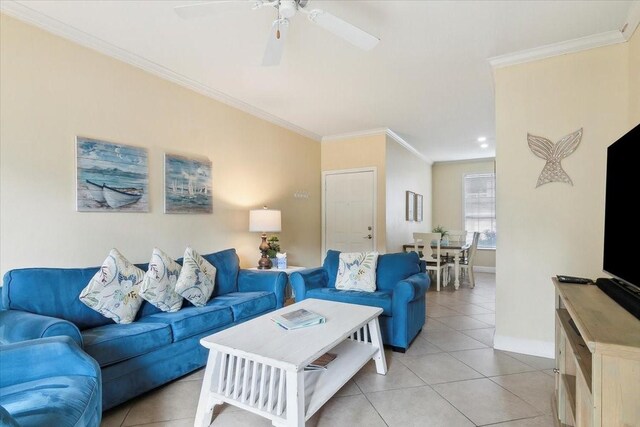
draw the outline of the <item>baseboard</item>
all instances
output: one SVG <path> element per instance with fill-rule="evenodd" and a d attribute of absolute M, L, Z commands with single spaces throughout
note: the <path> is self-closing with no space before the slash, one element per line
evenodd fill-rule
<path fill-rule="evenodd" d="M 481 266 L 474 266 L 473 268 L 474 272 L 488 273 L 492 273 L 494 274 L 496 273 L 496 269 L 495 267 Z"/>
<path fill-rule="evenodd" d="M 494 349 L 536 356 L 548 358 L 555 358 L 555 344 L 552 342 L 536 340 L 531 340 L 506 336 L 494 335 Z"/>

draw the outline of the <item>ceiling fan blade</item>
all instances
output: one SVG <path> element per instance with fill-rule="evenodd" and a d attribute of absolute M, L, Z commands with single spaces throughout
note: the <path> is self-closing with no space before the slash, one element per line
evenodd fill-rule
<path fill-rule="evenodd" d="M 279 65 L 283 54 L 285 40 L 288 33 L 289 21 L 286 19 L 275 20 L 272 25 L 262 63 L 263 66 L 275 66 Z M 279 39 L 278 36 L 278 31 L 279 33 Z"/>
<path fill-rule="evenodd" d="M 189 19 L 208 16 L 215 14 L 227 12 L 249 7 L 253 3 L 249 0 L 215 0 L 198 3 L 195 3 L 178 6 L 174 8 L 175 13 L 180 17 L 184 19 Z"/>
<path fill-rule="evenodd" d="M 309 20 L 340 37 L 357 47 L 366 51 L 373 49 L 380 40 L 380 39 L 341 19 L 329 13 L 319 9 L 315 9 L 308 12 L 308 16 Z"/>

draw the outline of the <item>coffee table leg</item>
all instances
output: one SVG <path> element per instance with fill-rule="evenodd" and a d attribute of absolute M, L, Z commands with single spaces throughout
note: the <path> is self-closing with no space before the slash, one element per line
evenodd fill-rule
<path fill-rule="evenodd" d="M 206 367 L 198 405 L 194 425 L 198 427 L 207 427 L 211 424 L 214 408 L 215 406 L 224 403 L 212 396 L 212 387 L 215 368 L 220 353 L 214 350 L 210 350 Z"/>
<path fill-rule="evenodd" d="M 305 423 L 305 405 L 304 370 L 297 372 L 286 371 L 286 376 L 286 411 L 287 427 L 304 427 Z"/>
<path fill-rule="evenodd" d="M 377 352 L 374 354 L 373 359 L 376 365 L 376 370 L 378 374 L 385 375 L 387 372 L 386 360 L 385 358 L 383 345 L 379 325 L 378 319 L 377 317 L 370 321 L 368 325 L 371 338 L 371 342 L 374 347 L 377 348 Z"/>

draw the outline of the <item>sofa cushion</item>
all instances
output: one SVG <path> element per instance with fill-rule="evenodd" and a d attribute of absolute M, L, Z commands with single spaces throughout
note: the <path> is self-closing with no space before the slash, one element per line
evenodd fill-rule
<path fill-rule="evenodd" d="M 234 292 L 218 296 L 210 301 L 210 305 L 230 307 L 233 313 L 233 318 L 235 322 L 241 321 L 254 316 L 276 308 L 276 298 L 274 292 Z"/>
<path fill-rule="evenodd" d="M 213 292 L 215 284 L 216 268 L 207 261 L 198 253 L 188 246 L 184 255 L 181 271 L 175 288 L 176 292 L 190 302 L 195 306 L 204 307 L 210 298 Z"/>
<path fill-rule="evenodd" d="M 335 288 L 339 262 L 339 258 L 340 252 L 333 250 L 328 250 L 323 265 L 324 269 L 327 271 L 328 277 L 328 287 Z"/>
<path fill-rule="evenodd" d="M 378 258 L 377 275 L 377 283 L 378 289 L 383 289 L 392 290 L 397 283 L 413 275 L 421 272 L 420 260 L 418 254 L 414 252 L 408 253 L 395 253 L 382 255 Z"/>
<path fill-rule="evenodd" d="M 339 258 L 339 266 L 335 285 L 336 289 L 345 290 L 353 290 L 369 292 L 374 292 L 376 289 L 376 269 L 379 252 L 361 252 L 359 253 L 340 253 Z"/>
<path fill-rule="evenodd" d="M 138 356 L 172 343 L 171 329 L 164 323 L 160 322 L 153 323 L 149 322 L 136 322 L 129 324 L 110 324 L 82 331 L 84 350 L 98 362 L 100 366 L 105 366 Z"/>
<path fill-rule="evenodd" d="M 4 275 L 2 290 L 3 308 L 23 311 L 63 319 L 74 323 L 80 330 L 107 324 L 113 324 L 112 320 L 105 317 L 83 304 L 78 298 L 79 294 L 93 276 L 98 271 L 98 267 L 85 268 L 64 269 L 58 268 L 31 268 L 11 270 Z"/>
<path fill-rule="evenodd" d="M 217 270 L 215 281 L 215 286 L 213 296 L 222 295 L 232 292 L 238 292 L 238 276 L 240 268 L 239 263 L 239 259 L 235 249 L 229 249 L 202 256 L 203 258 L 213 265 Z"/>
<path fill-rule="evenodd" d="M 132 264 L 116 249 L 112 249 L 100 268 L 80 294 L 79 299 L 86 305 L 106 317 L 113 319 L 116 323 L 125 324 L 133 322 L 143 301 L 139 294 L 140 285 L 144 276 L 144 272 Z"/>
<path fill-rule="evenodd" d="M 75 375 L 71 376 L 50 377 L 4 387 L 0 391 L 0 403 L 21 427 L 42 426 L 71 427 L 97 424 L 97 420 L 92 421 L 96 415 L 86 411 L 87 408 L 95 405 L 95 401 L 99 395 L 100 385 L 95 377 Z"/>
<path fill-rule="evenodd" d="M 363 305 L 378 307 L 383 309 L 382 315 L 388 316 L 392 316 L 392 291 L 388 290 L 378 290 L 374 292 L 352 291 L 346 291 L 333 288 L 318 288 L 308 290 L 306 294 L 306 298 L 314 298 L 339 302 Z"/>
<path fill-rule="evenodd" d="M 173 335 L 173 342 L 182 340 L 206 331 L 215 329 L 233 323 L 233 316 L 230 308 L 220 305 L 208 305 L 203 307 L 187 306 L 176 312 L 172 313 L 158 313 L 142 318 L 138 323 L 143 324 L 149 322 L 158 323 L 162 323 L 170 327 Z M 215 301 L 211 299 L 210 304 Z"/>
<path fill-rule="evenodd" d="M 177 281 L 182 267 L 177 263 L 173 259 L 158 248 L 154 248 L 147 272 L 146 272 L 140 288 L 140 296 L 147 301 L 165 312 L 174 312 L 180 309 L 184 298 L 175 291 Z"/>

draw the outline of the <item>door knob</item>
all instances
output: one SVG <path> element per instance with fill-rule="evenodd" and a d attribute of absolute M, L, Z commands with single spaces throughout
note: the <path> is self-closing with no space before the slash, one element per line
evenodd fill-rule
<path fill-rule="evenodd" d="M 369 234 L 366 236 L 362 238 L 366 239 L 372 239 L 372 235 L 370 234 Z"/>

